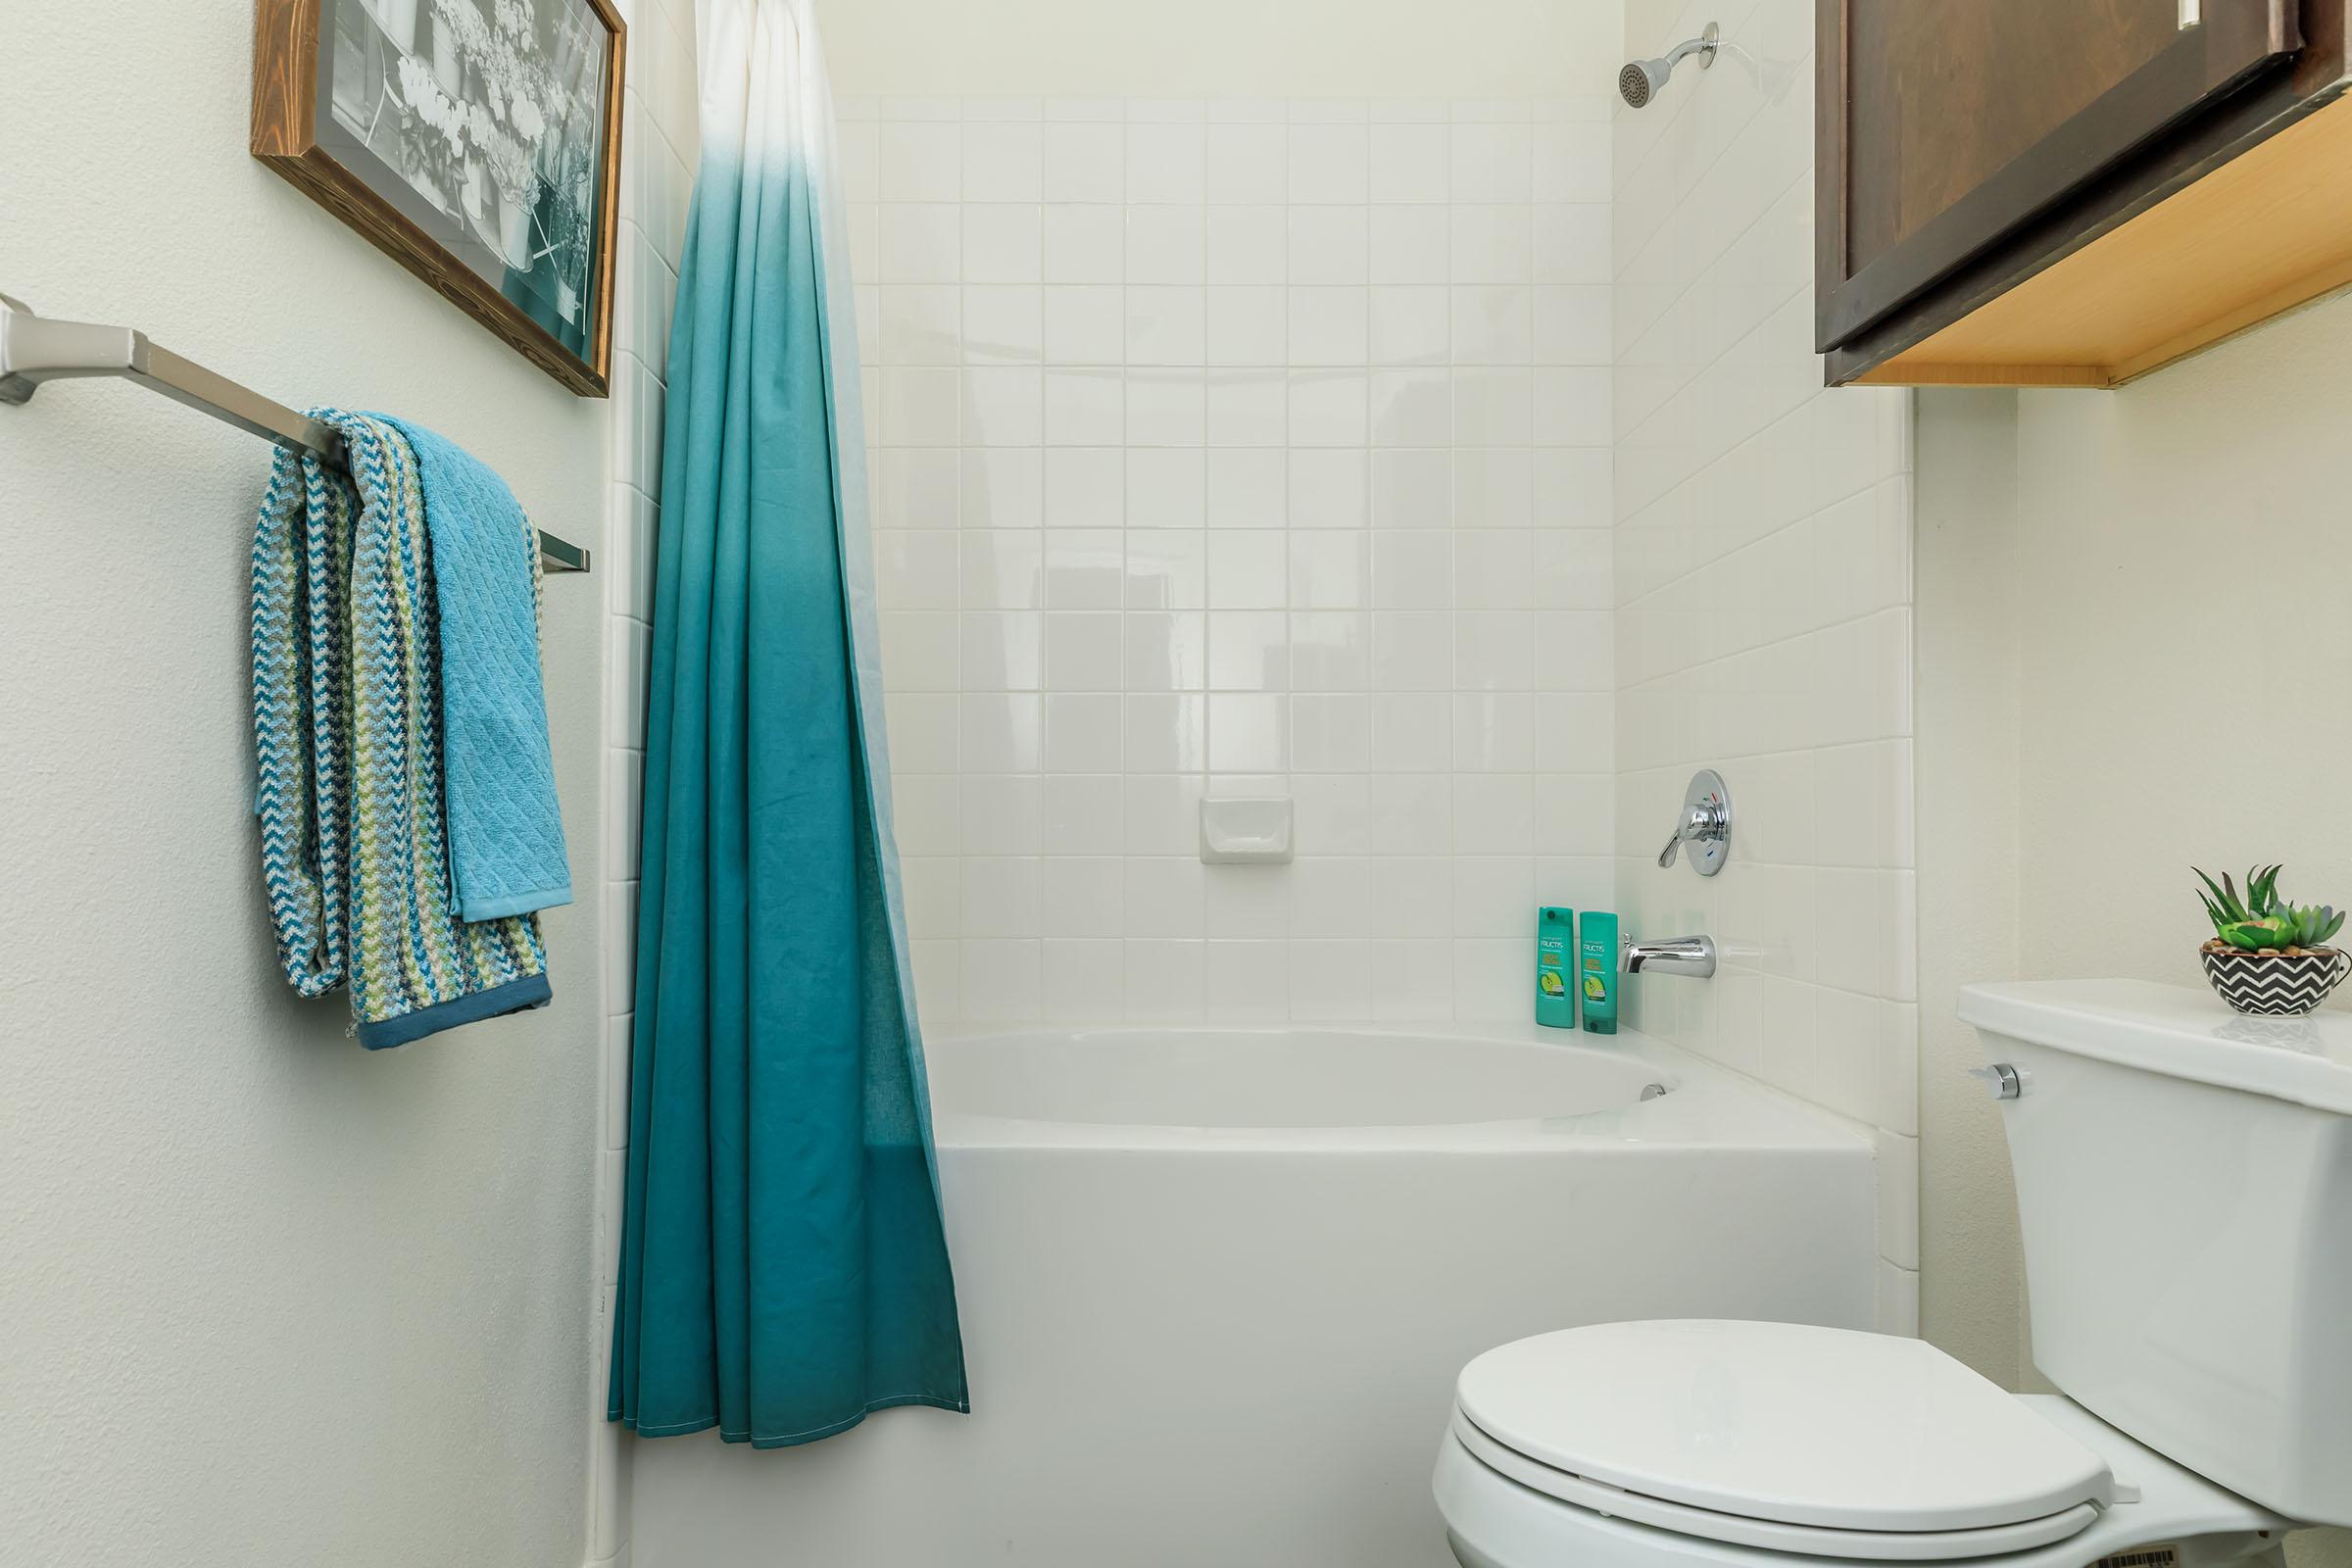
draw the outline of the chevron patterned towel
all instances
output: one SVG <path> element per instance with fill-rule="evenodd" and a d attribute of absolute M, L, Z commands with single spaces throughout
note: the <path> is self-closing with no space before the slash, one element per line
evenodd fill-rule
<path fill-rule="evenodd" d="M 345 437 L 349 472 L 280 450 L 257 521 L 252 563 L 253 689 L 264 874 L 282 967 L 300 995 L 316 998 L 346 984 L 360 1043 L 371 1049 L 398 1045 L 465 1023 L 546 1004 L 552 996 L 536 914 L 466 922 L 457 914 L 445 806 L 442 708 L 432 571 L 417 458 L 391 422 L 330 409 L 311 412 Z M 525 549 L 537 596 L 537 551 L 524 521 Z"/>

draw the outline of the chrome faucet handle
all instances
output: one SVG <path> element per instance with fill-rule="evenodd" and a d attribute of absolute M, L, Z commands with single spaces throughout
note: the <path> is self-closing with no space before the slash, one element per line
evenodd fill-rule
<path fill-rule="evenodd" d="M 1728 855 L 1731 827 L 1731 808 L 1727 789 L 1720 774 L 1709 768 L 1694 774 L 1687 790 L 1680 821 L 1656 860 L 1660 868 L 1672 867 L 1684 843 L 1692 844 L 1691 864 L 1704 877 L 1718 872 Z"/>

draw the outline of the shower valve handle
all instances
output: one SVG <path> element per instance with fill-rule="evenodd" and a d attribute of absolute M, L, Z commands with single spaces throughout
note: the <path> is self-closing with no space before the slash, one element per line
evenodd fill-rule
<path fill-rule="evenodd" d="M 1712 769 L 1701 769 L 1692 776 L 1682 802 L 1680 819 L 1655 863 L 1662 869 L 1674 866 L 1684 844 L 1690 844 L 1691 865 L 1704 877 L 1719 872 L 1728 855 L 1732 824 L 1732 809 L 1728 789 L 1720 774 Z"/>
<path fill-rule="evenodd" d="M 1657 860 L 1658 867 L 1669 868 L 1675 863 L 1683 842 L 1709 843 L 1729 837 L 1728 809 L 1720 800 L 1707 800 L 1690 807 L 1668 840 Z"/>

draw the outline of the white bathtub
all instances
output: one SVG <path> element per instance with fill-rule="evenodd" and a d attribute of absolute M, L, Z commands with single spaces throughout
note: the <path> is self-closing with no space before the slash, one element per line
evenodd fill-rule
<path fill-rule="evenodd" d="M 632 1443 L 635 1568 L 1450 1568 L 1427 1477 L 1459 1365 L 1494 1344 L 1566 1325 L 1653 1316 L 1751 1316 L 1867 1328 L 1874 1312 L 1873 1178 L 1869 1144 L 1846 1126 L 1636 1034 L 1593 1049 L 1543 1030 L 1446 1025 L 1441 1035 L 1365 1029 L 1037 1032 L 933 1041 L 931 1068 L 943 1181 L 975 1412 L 885 1411 L 849 1435 L 802 1449 L 757 1453 L 704 1437 Z"/>

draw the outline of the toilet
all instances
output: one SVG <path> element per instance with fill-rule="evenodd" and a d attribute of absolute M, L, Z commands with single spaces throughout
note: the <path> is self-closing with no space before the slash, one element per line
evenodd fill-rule
<path fill-rule="evenodd" d="M 2062 1394 L 2012 1396 L 1924 1342 L 1849 1330 L 1766 1322 L 1672 1320 L 1591 1325 L 1539 1336 L 1485 1352 L 1461 1371 L 1433 1484 L 1454 1556 L 1468 1568 L 1791 1568 L 1791 1558 L 1849 1564 L 1993 1561 L 2010 1568 L 2192 1568 L 2250 1561 L 2280 1565 L 2284 1530 L 2352 1520 L 2352 1017 L 2242 1018 L 2207 993 L 2136 981 L 1988 984 L 1963 990 L 1959 1014 L 1983 1036 L 2010 1148 L 2025 1242 L 2034 1362 Z"/>

